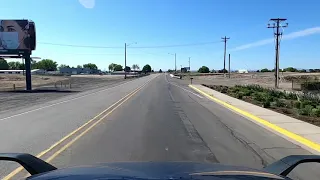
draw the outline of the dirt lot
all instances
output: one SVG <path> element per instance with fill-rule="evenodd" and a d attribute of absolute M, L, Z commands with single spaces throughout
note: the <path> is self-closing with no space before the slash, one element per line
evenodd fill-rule
<path fill-rule="evenodd" d="M 71 76 L 67 77 L 57 76 L 33 76 L 33 88 L 37 91 L 30 93 L 24 92 L 21 90 L 13 91 L 9 89 L 4 89 L 0 90 L 0 113 L 16 110 L 25 107 L 43 103 L 63 97 L 72 94 L 85 91 L 91 90 L 96 88 L 103 87 L 113 86 L 118 83 L 125 81 L 130 81 L 131 79 L 124 80 L 123 76 L 103 75 L 105 76 L 96 76 Z M 21 84 L 25 83 L 24 81 L 24 77 L 20 77 L 15 75 L 10 77 L 10 82 L 13 82 Z M 8 84 L 9 81 L 3 81 L 4 77 L 0 82 L 0 87 L 5 84 Z M 17 78 L 14 82 L 14 76 Z M 69 83 L 71 83 L 71 90 L 69 84 Z"/>
<path fill-rule="evenodd" d="M 25 88 L 25 76 L 21 75 L 17 75 L 11 74 L 7 75 L 1 74 L 0 77 L 0 90 L 9 90 L 13 88 L 13 85 L 14 83 L 17 88 Z M 47 76 L 33 75 L 32 78 L 32 83 L 35 87 L 43 85 L 52 83 L 63 80 L 66 80 L 67 78 L 63 76 Z"/>
<path fill-rule="evenodd" d="M 256 84 L 260 85 L 264 87 L 273 88 L 274 86 L 274 73 L 272 72 L 268 72 L 266 73 L 256 73 L 240 74 L 232 73 L 230 79 L 222 75 L 202 76 L 193 76 L 193 82 L 199 84 L 221 85 L 229 86 L 240 85 L 252 84 Z M 320 77 L 320 73 L 297 73 L 283 72 L 285 73 L 280 73 L 280 88 L 284 90 L 292 90 L 292 82 L 290 81 L 285 80 L 285 77 L 290 76 L 297 76 L 308 75 Z M 188 79 L 191 77 L 187 76 L 186 76 L 182 78 L 184 79 Z"/>

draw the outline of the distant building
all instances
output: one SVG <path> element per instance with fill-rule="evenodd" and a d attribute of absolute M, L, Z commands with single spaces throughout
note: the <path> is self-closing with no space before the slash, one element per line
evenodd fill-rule
<path fill-rule="evenodd" d="M 98 74 L 102 71 L 99 70 L 97 70 L 86 68 L 60 68 L 59 71 L 62 74 Z"/>
<path fill-rule="evenodd" d="M 140 74 L 143 72 L 140 70 L 132 70 L 129 72 L 127 72 L 128 76 L 130 74 Z M 123 71 L 115 71 L 111 72 L 111 75 L 123 75 L 126 73 Z"/>
<path fill-rule="evenodd" d="M 238 73 L 248 73 L 248 70 L 238 70 Z"/>

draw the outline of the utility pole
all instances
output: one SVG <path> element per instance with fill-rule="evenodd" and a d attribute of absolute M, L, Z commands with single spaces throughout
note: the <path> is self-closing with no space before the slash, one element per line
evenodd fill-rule
<path fill-rule="evenodd" d="M 229 68 L 228 67 L 229 70 L 229 79 L 231 77 L 230 66 L 230 53 L 229 55 L 229 64 L 228 62 Z"/>
<path fill-rule="evenodd" d="M 173 53 L 167 53 L 170 55 L 174 55 L 175 57 L 175 74 L 176 72 L 176 68 L 177 70 L 176 63 L 176 53 L 172 54 Z"/>
<path fill-rule="evenodd" d="M 285 24 L 287 25 L 281 25 L 280 23 L 287 20 L 288 19 L 278 18 L 275 19 L 270 19 L 270 21 L 272 21 L 276 22 L 271 25 L 269 23 L 267 28 L 272 28 L 277 30 L 274 30 L 274 35 L 276 40 L 275 49 L 275 88 L 279 88 L 279 53 L 280 43 L 283 32 L 280 32 L 280 28 L 283 28 L 288 27 L 288 23 Z"/>
<path fill-rule="evenodd" d="M 223 39 L 224 45 L 224 66 L 223 71 L 225 77 L 225 73 L 226 67 L 225 69 L 226 61 L 226 52 L 227 40 L 231 39 L 229 38 L 227 38 L 226 36 L 220 39 Z"/>
<path fill-rule="evenodd" d="M 175 55 L 175 74 L 176 72 L 176 67 L 177 69 L 176 64 L 176 52 Z"/>
<path fill-rule="evenodd" d="M 189 66 L 189 70 L 191 73 L 190 62 L 190 58 L 192 57 L 189 57 L 189 62 L 188 60 Z"/>
<path fill-rule="evenodd" d="M 126 79 L 127 75 L 126 77 L 126 48 L 127 46 L 125 42 L 125 65 L 124 69 L 125 73 L 124 71 L 125 75 L 124 79 Z"/>

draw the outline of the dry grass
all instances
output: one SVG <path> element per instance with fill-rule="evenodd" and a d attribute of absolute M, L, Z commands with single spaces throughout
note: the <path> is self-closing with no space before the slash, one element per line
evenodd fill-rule
<path fill-rule="evenodd" d="M 273 88 L 274 86 L 274 74 L 273 72 L 270 72 L 266 73 L 252 73 L 244 74 L 232 73 L 230 79 L 222 75 L 202 76 L 193 76 L 194 80 L 194 83 L 206 84 L 215 85 L 219 85 L 232 86 L 239 85 L 256 84 L 265 87 L 269 88 Z M 301 75 L 306 76 L 312 76 L 312 77 L 316 76 L 320 77 L 320 73 L 297 73 L 283 72 L 285 73 L 280 73 L 280 88 L 284 90 L 292 90 L 292 81 L 288 81 L 286 77 L 301 77 Z M 183 79 L 188 79 L 189 77 L 187 76 Z"/>
<path fill-rule="evenodd" d="M 5 89 L 14 87 L 13 86 L 14 83 L 16 87 L 25 87 L 25 76 L 21 75 L 8 74 L 6 75 L 2 74 L 1 76 L 0 74 L 0 89 Z M 32 85 L 35 86 L 43 85 L 69 79 L 67 77 L 59 76 L 46 76 L 36 75 L 32 75 Z"/>

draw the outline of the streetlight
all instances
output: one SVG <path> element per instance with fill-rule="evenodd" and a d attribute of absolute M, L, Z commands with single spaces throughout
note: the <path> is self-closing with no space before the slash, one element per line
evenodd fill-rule
<path fill-rule="evenodd" d="M 127 75 L 126 74 L 127 74 L 126 71 L 126 66 L 127 68 L 126 63 L 126 51 L 127 47 L 133 44 L 137 44 L 137 42 L 133 42 L 135 43 L 131 43 L 129 44 L 125 43 L 125 65 L 124 69 L 125 73 L 125 77 L 124 76 L 125 80 Z"/>
<path fill-rule="evenodd" d="M 170 55 L 174 55 L 175 57 L 175 74 L 176 72 L 176 53 L 172 54 L 174 53 L 167 53 Z"/>

